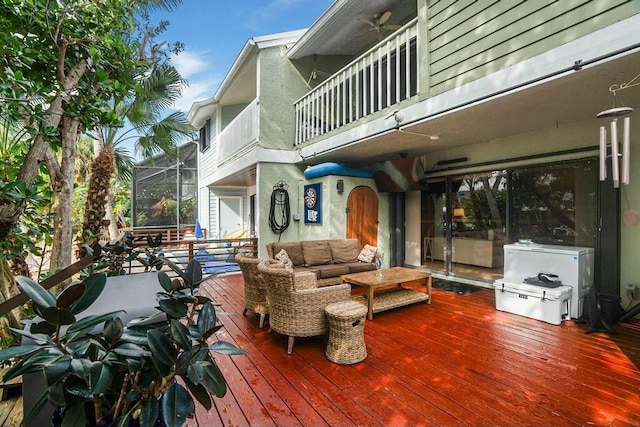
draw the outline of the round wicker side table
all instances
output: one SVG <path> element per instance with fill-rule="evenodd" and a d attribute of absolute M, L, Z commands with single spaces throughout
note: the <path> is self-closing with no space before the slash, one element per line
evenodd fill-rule
<path fill-rule="evenodd" d="M 367 353 L 364 338 L 365 317 L 367 313 L 367 307 L 360 303 L 353 301 L 345 301 L 328 304 L 325 309 L 329 326 L 329 338 L 326 350 L 326 357 L 331 361 L 340 364 L 351 364 L 359 362 L 363 360 L 367 357 Z"/>

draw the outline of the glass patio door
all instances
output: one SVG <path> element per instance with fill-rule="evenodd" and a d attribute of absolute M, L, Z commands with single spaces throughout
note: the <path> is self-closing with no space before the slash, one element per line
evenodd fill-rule
<path fill-rule="evenodd" d="M 450 250 L 451 264 L 449 273 L 453 274 L 492 281 L 501 276 L 503 271 L 503 246 L 506 240 L 507 175 L 505 171 L 493 171 L 489 172 L 450 177 L 450 213 L 449 226 L 451 238 L 448 242 Z"/>

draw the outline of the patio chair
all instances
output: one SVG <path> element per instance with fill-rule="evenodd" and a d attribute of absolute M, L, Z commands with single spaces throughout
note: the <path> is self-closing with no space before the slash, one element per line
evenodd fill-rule
<path fill-rule="evenodd" d="M 246 315 L 248 310 L 260 315 L 259 327 L 263 328 L 266 314 L 269 314 L 269 304 L 267 300 L 267 291 L 261 273 L 258 269 L 258 265 L 262 259 L 248 256 L 242 253 L 239 253 L 234 257 L 242 273 L 244 282 L 245 304 L 243 315 Z"/>
<path fill-rule="evenodd" d="M 328 324 L 324 310 L 329 303 L 350 300 L 351 288 L 348 284 L 328 286 L 317 289 L 315 273 L 308 272 L 296 273 L 289 269 L 271 265 L 268 260 L 263 260 L 258 264 L 258 268 L 267 287 L 267 291 L 270 308 L 269 318 L 270 330 L 288 336 L 287 353 L 291 355 L 295 338 L 321 335 L 328 331 Z"/>

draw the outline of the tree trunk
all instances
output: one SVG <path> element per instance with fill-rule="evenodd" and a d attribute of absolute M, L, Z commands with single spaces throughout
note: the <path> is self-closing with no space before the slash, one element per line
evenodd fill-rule
<path fill-rule="evenodd" d="M 19 293 L 19 289 L 12 273 L 11 268 L 6 258 L 2 258 L 0 261 L 0 297 L 3 302 L 18 294 Z M 20 308 L 18 307 L 6 313 L 11 326 L 18 329 L 22 329 L 22 326 L 20 322 L 21 315 Z"/>
<path fill-rule="evenodd" d="M 105 205 L 105 213 L 106 219 L 110 220 L 109 227 L 109 237 L 110 241 L 115 241 L 120 240 L 120 233 L 114 211 L 113 206 L 113 202 L 114 196 L 112 192 L 109 192 Z"/>
<path fill-rule="evenodd" d="M 54 224 L 54 232 L 50 265 L 50 271 L 54 272 L 62 268 L 69 266 L 72 262 L 73 249 L 72 214 L 73 179 L 75 167 L 76 143 L 80 124 L 77 119 L 64 117 L 62 124 L 61 136 L 62 142 L 62 154 L 59 173 L 54 184 L 55 196 L 54 209 L 55 213 Z"/>
<path fill-rule="evenodd" d="M 102 147 L 99 154 L 92 163 L 84 215 L 82 237 L 84 243 L 92 243 L 100 235 L 102 227 L 102 221 L 105 215 L 105 205 L 110 189 L 110 181 L 115 172 L 115 156 L 113 146 Z"/>
<path fill-rule="evenodd" d="M 45 120 L 42 124 L 42 129 L 51 128 L 58 128 L 64 114 L 63 103 L 63 97 L 72 91 L 86 72 L 88 68 L 86 60 L 82 59 L 75 66 L 71 68 L 66 76 L 63 75 L 62 82 L 63 90 L 52 100 L 48 107 Z M 51 149 L 48 143 L 44 138 L 42 132 L 38 132 L 35 136 L 23 164 L 17 177 L 18 181 L 23 181 L 29 186 L 33 185 L 39 171 L 39 162 L 43 160 Z M 23 205 L 15 207 L 11 206 L 11 202 L 0 202 L 0 241 L 5 240 L 19 219 L 24 209 Z M 73 174 L 68 180 L 73 181 Z"/>

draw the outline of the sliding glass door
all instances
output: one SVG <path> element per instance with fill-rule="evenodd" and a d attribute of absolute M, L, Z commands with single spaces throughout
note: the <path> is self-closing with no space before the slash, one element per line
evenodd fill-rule
<path fill-rule="evenodd" d="M 429 190 L 422 193 L 423 266 L 435 272 L 491 282 L 503 275 L 503 245 L 523 239 L 538 243 L 592 247 L 596 247 L 597 187 L 596 164 L 590 160 L 575 161 L 445 177 L 429 182 Z"/>

